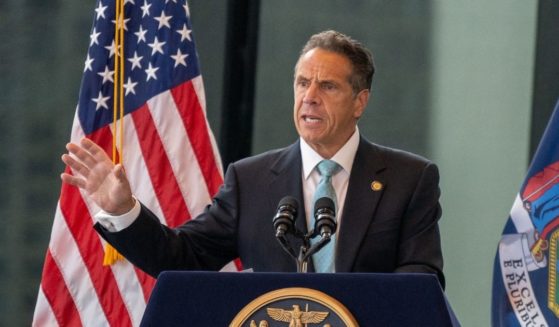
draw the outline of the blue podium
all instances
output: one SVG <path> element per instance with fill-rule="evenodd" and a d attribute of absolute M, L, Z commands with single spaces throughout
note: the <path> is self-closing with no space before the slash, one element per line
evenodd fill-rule
<path fill-rule="evenodd" d="M 147 306 L 141 325 L 146 326 L 229 326 L 239 313 L 246 310 L 247 305 L 267 293 L 284 289 L 310 289 L 324 293 L 341 303 L 351 314 L 359 326 L 369 327 L 380 326 L 460 326 L 451 309 L 435 276 L 426 274 L 372 274 L 358 273 L 334 274 L 256 273 L 180 272 L 163 272 L 158 279 Z M 269 322 L 259 326 L 289 326 L 288 319 L 280 322 L 268 317 Z M 330 326 L 329 324 L 311 323 L 304 324 L 304 318 L 302 326 Z M 256 326 L 261 319 L 254 319 L 245 326 Z M 271 308 L 268 313 L 272 318 L 275 309 L 284 312 L 283 318 L 287 310 Z M 296 310 L 305 310 L 297 306 Z"/>

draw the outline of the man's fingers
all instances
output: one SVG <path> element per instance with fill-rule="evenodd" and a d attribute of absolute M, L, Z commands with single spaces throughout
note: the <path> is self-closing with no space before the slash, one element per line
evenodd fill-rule
<path fill-rule="evenodd" d="M 84 165 L 69 155 L 67 154 L 63 154 L 62 157 L 62 161 L 71 168 L 74 172 L 79 174 L 87 178 L 89 175 L 90 170 Z"/>
<path fill-rule="evenodd" d="M 89 139 L 85 138 L 83 138 L 80 143 L 83 148 L 88 151 L 91 156 L 96 160 L 100 162 L 103 161 L 111 161 L 110 159 L 104 150 L 98 145 Z"/>
<path fill-rule="evenodd" d="M 63 182 L 77 187 L 82 188 L 82 189 L 86 187 L 86 181 L 81 178 L 73 176 L 67 173 L 62 173 L 61 176 L 61 178 Z"/>
<path fill-rule="evenodd" d="M 72 143 L 68 143 L 66 146 L 67 150 L 72 154 L 76 156 L 76 158 L 80 160 L 83 164 L 89 168 L 91 168 L 97 164 L 97 162 L 93 156 L 87 151 L 85 150 L 81 147 L 77 145 Z"/>

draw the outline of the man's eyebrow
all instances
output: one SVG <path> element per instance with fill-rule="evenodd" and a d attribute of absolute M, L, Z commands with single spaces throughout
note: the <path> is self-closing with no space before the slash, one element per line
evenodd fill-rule
<path fill-rule="evenodd" d="M 296 83 L 303 82 L 309 82 L 311 79 L 307 77 L 300 75 L 296 75 L 298 76 L 295 76 L 294 82 Z"/>
<path fill-rule="evenodd" d="M 326 83 L 337 84 L 339 83 L 335 81 L 337 80 L 327 78 L 325 79 L 317 79 L 313 77 L 306 77 L 300 74 L 295 76 L 295 80 L 308 80 L 306 81 L 312 80 L 317 82 L 321 84 Z"/>

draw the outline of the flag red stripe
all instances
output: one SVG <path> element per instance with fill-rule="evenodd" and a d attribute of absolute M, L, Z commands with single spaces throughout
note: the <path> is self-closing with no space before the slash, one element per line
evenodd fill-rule
<path fill-rule="evenodd" d="M 145 302 L 147 303 L 153 287 L 155 284 L 156 280 L 139 269 L 134 266 L 134 270 L 140 284 Z M 109 156 L 112 156 L 112 140 L 105 137 L 99 137 L 95 134 L 90 136 L 98 145 L 100 145 Z M 118 158 L 114 159 L 118 161 L 119 156 L 118 150 L 116 153 L 117 157 Z M 127 143 L 125 139 L 124 144 Z"/>
<path fill-rule="evenodd" d="M 171 89 L 171 93 L 181 116 L 191 144 L 205 180 L 210 196 L 214 196 L 223 182 L 213 152 L 209 135 L 207 122 L 193 85 L 190 81 Z"/>
<path fill-rule="evenodd" d="M 41 286 L 44 294 L 52 310 L 59 325 L 64 326 L 81 326 L 82 324 L 79 312 L 61 274 L 59 269 L 51 254 L 50 250 L 48 250 L 46 256 L 43 270 Z"/>
<path fill-rule="evenodd" d="M 75 240 L 88 271 L 94 286 L 102 308 L 107 318 L 111 325 L 124 326 L 131 326 L 132 324 L 110 267 L 103 266 L 103 261 L 104 251 L 103 246 L 98 236 L 91 225 L 85 224 L 81 220 L 88 221 L 92 221 L 90 214 L 78 190 L 63 183 L 60 198 L 60 209 L 64 217 L 74 217 L 65 220 Z"/>
<path fill-rule="evenodd" d="M 234 262 L 235 266 L 238 271 L 242 271 L 243 270 L 243 266 L 241 261 L 240 258 L 238 258 L 234 260 Z"/>
<path fill-rule="evenodd" d="M 114 276 L 109 266 L 103 266 L 103 262 L 104 252 L 103 245 L 92 226 L 92 218 L 86 205 L 78 189 L 67 184 L 63 184 L 61 189 L 60 206 L 62 214 L 65 217 L 68 227 L 76 241 L 81 256 L 87 268 L 100 302 L 102 308 L 108 320 L 111 325 L 126 326 L 131 326 L 132 324 Z M 109 128 L 105 127 L 87 136 L 92 140 L 106 149 L 109 144 L 112 146 L 112 134 Z"/>
<path fill-rule="evenodd" d="M 156 279 L 155 279 L 141 270 L 134 266 L 135 271 L 139 281 L 142 288 L 143 293 L 145 302 L 147 303 L 151 294 L 151 293 L 156 282 Z"/>
<path fill-rule="evenodd" d="M 72 217 L 65 220 L 78 246 L 79 252 L 85 263 L 99 299 L 102 308 L 107 318 L 111 325 L 128 326 L 132 326 L 131 321 L 115 280 L 110 267 L 102 265 L 103 261 L 104 251 L 103 246 L 91 224 L 84 224 L 83 221 L 92 222 L 90 214 L 78 190 L 63 183 L 61 194 L 60 202 L 61 211 L 64 217 Z"/>
<path fill-rule="evenodd" d="M 549 233 L 553 232 L 559 225 L 559 220 L 555 219 L 545 226 L 543 230 L 540 235 L 540 239 L 544 240 L 547 239 Z"/>
<path fill-rule="evenodd" d="M 168 226 L 175 227 L 190 219 L 191 217 L 172 169 L 170 162 L 160 138 L 148 107 L 149 106 L 145 105 L 131 114 L 135 126 L 143 156 L 153 185 L 154 190 L 166 219 Z"/>

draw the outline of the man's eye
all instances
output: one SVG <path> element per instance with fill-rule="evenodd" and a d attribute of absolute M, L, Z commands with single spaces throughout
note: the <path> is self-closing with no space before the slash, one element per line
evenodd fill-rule
<path fill-rule="evenodd" d="M 327 90 L 334 90 L 336 88 L 334 84 L 329 83 L 326 83 L 322 84 L 322 89 Z"/>
<path fill-rule="evenodd" d="M 309 81 L 301 80 L 297 82 L 297 85 L 303 87 L 307 87 L 309 83 L 307 82 Z"/>

